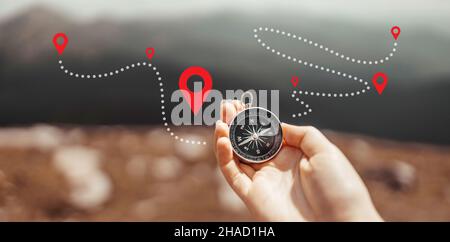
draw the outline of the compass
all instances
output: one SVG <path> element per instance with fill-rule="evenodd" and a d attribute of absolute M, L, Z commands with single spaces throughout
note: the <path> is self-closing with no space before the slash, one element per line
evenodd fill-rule
<path fill-rule="evenodd" d="M 245 109 L 237 114 L 230 124 L 230 128 L 229 137 L 235 154 L 243 161 L 249 163 L 261 163 L 270 160 L 278 153 L 281 148 L 283 139 L 282 131 L 280 122 L 277 116 L 268 110 L 260 107 L 254 107 Z"/>

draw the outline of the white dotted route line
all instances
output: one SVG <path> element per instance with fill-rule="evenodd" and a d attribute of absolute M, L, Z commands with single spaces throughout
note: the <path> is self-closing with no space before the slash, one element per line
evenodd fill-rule
<path fill-rule="evenodd" d="M 310 104 L 306 104 L 303 100 L 302 102 L 298 97 L 296 98 L 297 91 L 295 90 L 293 90 L 291 97 L 296 99 L 295 100 L 295 101 L 300 102 L 301 105 L 305 107 L 306 111 L 297 113 L 298 114 L 292 114 L 292 117 L 295 118 L 297 117 L 300 118 L 303 116 L 307 116 L 308 114 L 312 112 L 312 110 L 309 105 Z"/>
<path fill-rule="evenodd" d="M 299 91 L 300 96 L 301 95 L 319 96 L 326 97 L 351 97 L 359 95 L 366 92 L 366 90 L 370 90 L 370 85 L 369 87 L 368 82 L 363 80 L 363 79 L 344 72 L 337 71 L 331 68 L 313 64 L 295 57 L 292 57 L 271 47 L 262 41 L 257 34 L 254 35 L 260 45 L 270 52 L 274 53 L 279 56 L 295 63 L 302 64 L 307 67 L 313 68 L 319 70 L 339 76 L 341 76 L 353 80 L 358 81 L 364 85 L 365 87 L 357 91 L 349 92 L 332 92 L 326 93 L 327 92 L 304 91 Z M 301 38 L 296 35 L 275 29 L 271 28 L 264 28 L 260 27 L 253 30 L 256 34 L 259 31 L 269 31 L 288 36 L 295 38 Z M 311 41 L 308 42 L 311 44 L 318 44 Z M 304 38 L 305 42 L 308 40 Z"/>
<path fill-rule="evenodd" d="M 206 141 L 192 140 L 186 139 L 178 136 L 174 134 L 174 133 L 168 125 L 165 109 L 164 103 L 165 103 L 164 99 L 165 95 L 164 94 L 163 81 L 160 75 L 159 71 L 157 71 L 157 67 L 150 63 L 146 62 L 138 62 L 135 64 L 128 65 L 124 67 L 117 69 L 114 71 L 107 72 L 99 74 L 83 74 L 75 73 L 65 68 L 62 60 L 59 60 L 60 68 L 62 70 L 68 75 L 73 77 L 80 78 L 84 79 L 84 78 L 88 79 L 93 78 L 93 79 L 98 78 L 107 78 L 105 77 L 116 75 L 127 70 L 137 67 L 148 67 L 155 72 L 158 80 L 161 94 L 160 99 L 161 97 L 161 111 L 162 119 L 166 128 L 166 130 L 174 139 L 184 143 L 191 144 L 195 144 L 199 145 L 201 144 L 206 145 Z"/>
<path fill-rule="evenodd" d="M 255 34 L 254 36 L 260 44 L 264 47 L 266 46 L 266 43 L 262 42 L 257 33 L 261 31 L 274 33 L 279 34 L 283 36 L 290 37 L 293 39 L 303 42 L 327 52 L 332 55 L 340 58 L 344 60 L 359 64 L 366 64 L 370 65 L 374 64 L 375 65 L 384 63 L 385 61 L 389 61 L 390 58 L 394 56 L 394 54 L 397 50 L 396 48 L 398 44 L 394 41 L 392 50 L 388 54 L 388 55 L 378 60 L 364 60 L 352 57 L 347 56 L 334 50 L 327 47 L 319 43 L 309 40 L 298 35 L 272 28 L 264 27 L 266 28 L 261 27 L 254 29 Z M 270 50 L 270 47 L 266 49 Z"/>

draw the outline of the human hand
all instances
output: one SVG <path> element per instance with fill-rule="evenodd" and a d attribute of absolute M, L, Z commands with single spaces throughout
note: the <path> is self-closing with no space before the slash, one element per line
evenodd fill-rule
<path fill-rule="evenodd" d="M 252 213 L 260 220 L 279 221 L 304 221 L 313 219 L 313 213 L 311 208 L 307 202 L 300 182 L 299 161 L 302 156 L 302 152 L 296 148 L 284 145 L 280 150 L 276 157 L 269 161 L 261 164 L 256 164 L 250 165 L 240 162 L 233 152 L 229 137 L 229 129 L 228 125 L 236 114 L 243 109 L 243 105 L 237 101 L 223 103 L 221 110 L 221 119 L 216 124 L 215 138 L 216 142 L 216 154 L 219 166 L 227 181 L 244 202 Z"/>
<path fill-rule="evenodd" d="M 244 108 L 240 101 L 224 102 L 221 109 L 221 119 L 216 124 L 215 138 L 216 146 L 216 156 L 221 170 L 229 184 L 244 202 L 257 219 L 273 221 L 314 221 L 318 220 L 339 221 L 382 221 L 373 205 L 366 187 L 348 160 L 337 147 L 330 142 L 321 132 L 314 128 L 282 124 L 284 139 L 284 143 L 279 153 L 270 161 L 260 164 L 244 164 L 233 153 L 230 141 L 228 137 L 229 124 L 234 116 Z"/>

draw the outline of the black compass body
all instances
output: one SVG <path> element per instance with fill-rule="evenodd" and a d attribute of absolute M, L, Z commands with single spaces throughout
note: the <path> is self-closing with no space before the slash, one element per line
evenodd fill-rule
<path fill-rule="evenodd" d="M 234 152 L 242 161 L 250 163 L 261 163 L 272 159 L 279 151 L 282 145 L 283 139 L 281 124 L 277 116 L 271 112 L 263 108 L 257 107 L 256 107 L 243 110 L 233 119 L 230 125 L 230 139 Z"/>

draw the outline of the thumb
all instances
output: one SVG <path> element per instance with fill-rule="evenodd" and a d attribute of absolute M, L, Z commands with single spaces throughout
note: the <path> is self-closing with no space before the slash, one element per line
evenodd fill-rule
<path fill-rule="evenodd" d="M 283 133 L 287 144 L 299 148 L 307 155 L 301 159 L 299 167 L 302 186 L 308 201 L 316 215 L 323 220 L 381 220 L 374 207 L 367 189 L 359 175 L 349 161 L 342 152 L 323 135 L 320 131 L 313 127 L 296 126 L 283 124 Z"/>

